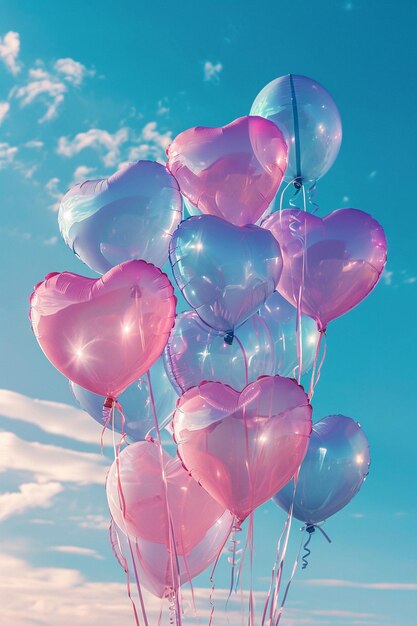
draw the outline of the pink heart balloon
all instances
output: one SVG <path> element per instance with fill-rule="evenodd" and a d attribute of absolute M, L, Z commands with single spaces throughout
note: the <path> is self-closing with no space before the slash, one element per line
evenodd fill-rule
<path fill-rule="evenodd" d="M 180 586 L 189 581 L 206 569 L 217 557 L 230 532 L 233 518 L 229 512 L 225 511 L 221 517 L 217 519 L 207 531 L 202 540 L 185 555 L 176 554 L 174 577 L 171 567 L 171 554 L 167 545 L 135 538 L 129 542 L 127 535 L 112 521 L 110 529 L 110 539 L 115 556 L 125 571 L 129 571 L 131 580 L 135 580 L 133 561 L 134 560 L 141 584 L 152 593 L 158 597 L 168 596 Z"/>
<path fill-rule="evenodd" d="M 169 533 L 164 484 L 161 471 L 160 447 L 150 440 L 129 445 L 120 455 L 118 463 L 114 462 L 109 471 L 106 488 L 110 512 L 117 525 L 131 537 L 169 546 Z M 225 507 L 216 502 L 203 488 L 194 481 L 182 465 L 178 457 L 171 457 L 162 449 L 164 470 L 168 487 L 168 501 L 175 538 L 176 551 L 180 555 L 187 555 L 205 536 L 208 531 L 225 513 Z M 121 493 L 125 504 L 124 513 L 121 504 Z M 230 514 L 230 526 L 233 521 Z"/>
<path fill-rule="evenodd" d="M 73 382 L 99 395 L 115 398 L 133 382 L 142 376 L 160 356 L 163 351 L 174 322 L 176 302 L 173 288 L 167 276 L 154 266 L 142 261 L 132 260 L 117 266 L 98 279 L 92 279 L 68 272 L 49 274 L 46 279 L 35 287 L 30 299 L 30 317 L 33 330 L 42 349 L 54 366 Z"/>
<path fill-rule="evenodd" d="M 183 195 L 203 213 L 218 216 L 238 226 L 253 224 L 261 217 L 274 197 L 282 181 L 287 165 L 287 147 L 281 132 L 275 124 L 263 118 L 254 116 L 244 116 L 225 126 L 217 128 L 197 127 L 185 131 L 176 137 L 168 148 L 168 169 L 176 177 Z"/>
<path fill-rule="evenodd" d="M 311 417 L 312 410 L 307 395 L 295 380 L 278 376 L 270 377 L 265 376 L 250 384 L 240 393 L 228 386 L 217 382 L 206 382 L 185 392 L 179 401 L 173 420 L 175 438 L 178 445 L 178 452 L 185 466 L 196 480 L 219 502 L 235 515 L 239 525 L 258 506 L 270 498 L 294 476 L 306 453 L 312 426 Z"/>
<path fill-rule="evenodd" d="M 319 329 L 324 331 L 330 321 L 342 315 L 354 307 L 366 297 L 375 286 L 379 279 L 386 262 L 387 244 L 384 232 L 380 224 L 365 212 L 351 208 L 337 210 L 322 218 L 297 209 L 284 210 L 280 213 L 275 213 L 264 220 L 261 226 L 271 231 L 280 245 L 283 257 L 283 270 L 277 290 L 296 307 L 301 294 L 301 311 L 316 320 Z"/>

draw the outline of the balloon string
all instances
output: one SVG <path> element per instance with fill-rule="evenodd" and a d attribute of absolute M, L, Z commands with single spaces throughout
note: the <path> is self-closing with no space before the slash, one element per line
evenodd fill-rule
<path fill-rule="evenodd" d="M 249 383 L 248 363 L 246 353 L 243 345 L 239 338 L 235 335 L 234 338 L 238 344 L 241 350 L 243 357 L 244 364 L 245 378 L 245 385 L 246 387 Z"/>
<path fill-rule="evenodd" d="M 248 626 L 254 626 L 255 621 L 254 610 L 253 580 L 253 547 L 254 525 L 254 514 L 255 513 L 251 512 L 249 521 L 248 536 L 248 542 L 250 558 L 250 581 L 249 604 L 249 613 Z"/>
<path fill-rule="evenodd" d="M 308 557 L 310 556 L 311 552 L 311 551 L 308 547 L 309 544 L 311 540 L 312 533 L 310 531 L 306 531 L 309 532 L 307 541 L 304 544 L 303 548 L 305 552 L 304 553 L 302 559 L 302 568 L 303 570 L 307 568 L 308 564 Z"/>
<path fill-rule="evenodd" d="M 285 532 L 283 548 L 277 573 L 275 582 L 275 586 L 270 607 L 270 626 L 272 626 L 273 615 L 275 614 L 277 605 L 281 583 L 284 564 L 289 540 L 293 517 L 293 511 L 298 479 L 299 469 L 294 477 L 294 485 L 292 501 L 288 515 L 286 525 L 287 527 Z"/>
<path fill-rule="evenodd" d="M 157 434 L 159 448 L 161 472 L 164 486 L 165 503 L 167 516 L 168 528 L 168 534 L 170 561 L 171 579 L 173 587 L 171 599 L 175 599 L 175 608 L 176 606 L 175 616 L 176 626 L 182 626 L 180 592 L 179 594 L 180 584 L 180 573 L 178 563 L 178 557 L 176 548 L 175 535 L 174 537 L 168 494 L 168 485 L 166 477 L 164 463 L 162 441 L 157 416 L 155 400 L 149 371 L 147 371 L 147 378 L 154 419 L 154 423 Z M 175 571 L 173 554 L 174 554 L 177 567 L 177 571 Z"/>
<path fill-rule="evenodd" d="M 289 74 L 291 94 L 291 100 L 293 117 L 294 137 L 294 143 L 296 166 L 296 179 L 295 183 L 300 186 L 302 185 L 301 164 L 300 137 L 298 111 L 297 100 L 294 83 L 293 76 L 292 74 Z"/>
<path fill-rule="evenodd" d="M 300 557 L 301 550 L 303 546 L 303 538 L 300 543 L 299 549 L 295 560 L 293 566 L 290 577 L 286 586 L 282 601 L 280 606 L 274 617 L 274 626 L 278 626 L 282 615 L 283 611 L 288 595 L 290 587 L 295 575 Z"/>
<path fill-rule="evenodd" d="M 112 530 L 114 527 L 114 522 L 112 519 L 109 528 L 109 533 L 110 541 L 113 553 L 124 570 L 126 579 L 126 583 L 127 593 L 129 599 L 132 605 L 136 625 L 140 626 L 138 614 L 135 602 L 132 595 L 129 570 L 126 558 L 124 557 L 121 546 L 118 544 L 118 551 L 116 548 L 115 542 L 113 539 L 113 535 Z"/>
<path fill-rule="evenodd" d="M 229 534 L 225 539 L 221 547 L 218 552 L 210 576 L 210 581 L 212 585 L 211 591 L 210 593 L 209 600 L 211 607 L 210 615 L 209 620 L 209 626 L 211 626 L 215 608 L 213 601 L 213 596 L 215 588 L 215 574 L 220 557 L 227 542 L 229 538 Z"/>
<path fill-rule="evenodd" d="M 315 389 L 320 379 L 322 367 L 324 363 L 327 352 L 327 338 L 325 329 L 324 330 L 319 331 L 319 339 L 317 343 L 313 365 L 310 383 L 309 398 L 310 402 L 313 397 Z M 323 350 L 320 362 L 318 365 L 318 360 L 323 340 L 323 336 L 324 338 Z"/>
<path fill-rule="evenodd" d="M 265 626 L 265 621 L 271 596 L 273 584 L 274 584 L 276 568 L 277 569 L 280 552 L 281 543 L 286 529 L 288 524 L 289 520 L 290 513 L 288 512 L 287 518 L 282 531 L 280 535 L 277 543 L 276 556 L 275 562 L 272 569 L 271 576 L 271 580 L 264 607 L 262 618 L 261 626 Z"/>
<path fill-rule="evenodd" d="M 124 429 L 125 419 L 121 405 L 116 401 L 118 400 L 107 398 L 105 404 L 106 408 L 111 408 L 112 432 L 113 444 L 117 474 L 117 478 L 119 505 L 121 507 L 124 527 L 123 529 L 128 540 L 129 548 L 132 560 L 137 590 L 141 607 L 142 615 L 145 626 L 149 626 L 148 623 L 139 577 L 137 572 L 136 563 L 131 545 L 131 541 L 126 528 L 126 504 L 123 491 L 120 468 L 120 449 L 125 437 Z M 115 419 L 115 411 L 116 407 L 121 416 L 122 424 L 122 434 L 118 444 L 116 444 L 115 437 L 115 431 L 114 427 Z M 133 609 L 137 626 L 140 626 L 136 607 L 133 602 Z M 128 596 L 130 593 L 130 582 L 129 580 L 128 589 Z"/>
<path fill-rule="evenodd" d="M 231 538 L 231 544 L 227 550 L 232 553 L 228 560 L 231 565 L 231 572 L 229 593 L 227 598 L 225 607 L 227 613 L 228 609 L 229 603 L 235 584 L 236 566 L 238 565 L 239 561 L 236 560 L 237 551 L 237 547 L 240 543 L 240 541 L 236 539 L 236 533 L 241 532 L 241 528 L 236 517 L 235 517 L 232 529 Z"/>

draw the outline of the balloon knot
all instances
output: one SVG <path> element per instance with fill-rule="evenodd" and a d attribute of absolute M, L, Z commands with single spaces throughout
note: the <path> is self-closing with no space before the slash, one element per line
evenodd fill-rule
<path fill-rule="evenodd" d="M 228 331 L 224 336 L 224 342 L 228 345 L 232 345 L 233 343 L 234 336 L 234 332 L 232 331 Z"/>
<path fill-rule="evenodd" d="M 293 183 L 294 187 L 296 190 L 300 190 L 302 187 L 303 183 L 302 182 L 302 178 L 300 177 L 298 177 L 294 179 Z"/>
<path fill-rule="evenodd" d="M 315 532 L 315 525 L 311 525 L 306 525 L 305 529 L 307 533 L 311 534 Z"/>
<path fill-rule="evenodd" d="M 112 409 L 116 402 L 115 398 L 111 397 L 107 397 L 104 403 L 103 407 L 108 409 Z"/>

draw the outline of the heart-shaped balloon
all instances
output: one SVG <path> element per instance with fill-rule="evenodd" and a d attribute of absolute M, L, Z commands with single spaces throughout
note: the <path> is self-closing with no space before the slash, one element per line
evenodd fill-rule
<path fill-rule="evenodd" d="M 261 378 L 250 384 L 240 393 L 221 383 L 207 382 L 190 389 L 180 398 L 173 420 L 175 439 L 178 445 L 178 452 L 185 466 L 196 480 L 219 502 L 235 515 L 239 525 L 258 506 L 267 500 L 293 476 L 301 463 L 307 450 L 311 427 L 311 405 L 302 387 L 293 379 L 275 376 Z"/>
<path fill-rule="evenodd" d="M 358 492 L 368 473 L 370 463 L 369 446 L 365 433 L 355 421 L 342 415 L 331 415 L 314 424 L 307 453 L 301 467 L 294 496 L 294 487 L 292 481 L 274 496 L 274 501 L 285 510 L 288 511 L 294 499 L 293 513 L 296 518 L 308 525 L 320 523 L 344 507 Z"/>
<path fill-rule="evenodd" d="M 172 238 L 170 249 L 170 259 L 175 279 L 184 297 L 205 323 L 213 329 L 230 333 L 258 310 L 269 295 L 273 292 L 281 274 L 282 264 L 279 246 L 272 234 L 262 228 L 252 225 L 241 227 L 235 226 L 217 217 L 205 215 L 191 217 L 181 223 Z"/>
<path fill-rule="evenodd" d="M 107 420 L 103 414 L 103 408 L 106 398 L 91 392 L 70 381 L 70 388 L 75 398 L 82 408 L 102 426 L 106 426 L 120 433 L 125 434 L 130 441 L 143 441 L 149 433 L 155 434 L 155 422 L 153 405 L 151 395 L 151 387 L 159 426 L 162 429 L 171 421 L 178 397 L 177 393 L 171 383 L 165 370 L 163 356 L 161 356 L 149 369 L 150 385 L 146 374 L 132 384 L 117 398 L 123 410 L 123 417 L 116 410 L 111 420 Z"/>
<path fill-rule="evenodd" d="M 174 322 L 176 301 L 170 281 L 158 268 L 143 261 L 129 261 L 114 268 L 100 278 L 92 279 L 68 272 L 49 274 L 44 281 L 37 285 L 30 299 L 30 317 L 35 335 L 44 353 L 56 368 L 72 381 L 99 395 L 115 398 L 133 382 L 146 373 L 163 351 Z"/>
<path fill-rule="evenodd" d="M 380 224 L 365 212 L 351 208 L 337 210 L 322 218 L 297 209 L 292 209 L 272 214 L 261 225 L 272 233 L 280 245 L 283 258 L 283 270 L 277 290 L 296 307 L 301 294 L 301 311 L 316 320 L 319 330 L 325 330 L 330 321 L 342 315 L 354 307 L 366 297 L 375 286 L 379 279 L 386 262 L 387 244 L 384 232 Z"/>
<path fill-rule="evenodd" d="M 182 465 L 178 457 L 171 457 L 153 441 L 132 443 L 120 453 L 119 459 L 114 462 L 109 471 L 106 488 L 110 511 L 115 522 L 131 537 L 169 546 L 169 528 L 164 483 L 161 468 L 161 451 L 167 487 L 167 495 L 177 554 L 186 555 L 203 540 L 209 530 L 225 513 L 225 507 L 216 502 L 203 488 L 194 481 Z M 229 529 L 233 518 L 229 515 Z"/>
<path fill-rule="evenodd" d="M 194 386 L 208 380 L 221 382 L 239 390 L 263 375 L 274 375 L 274 355 L 273 340 L 267 325 L 259 315 L 253 315 L 235 331 L 235 340 L 228 344 L 224 339 L 224 333 L 211 329 L 199 317 L 195 311 L 186 311 L 176 318 L 175 325 L 170 335 L 164 354 L 166 369 L 171 382 L 179 394 Z M 284 300 L 288 307 L 292 307 Z"/>
<path fill-rule="evenodd" d="M 181 191 L 202 213 L 218 216 L 238 226 L 255 223 L 267 209 L 279 188 L 287 166 L 287 146 L 281 132 L 275 124 L 261 117 L 245 116 L 223 127 L 218 128 L 196 127 L 183 132 L 175 138 L 168 148 L 168 167 L 179 183 Z"/>
<path fill-rule="evenodd" d="M 275 359 L 273 372 L 263 372 L 297 378 L 299 366 L 297 327 L 297 309 L 276 291 L 275 291 L 260 309 L 259 314 L 269 330 L 274 348 Z M 306 315 L 302 315 L 300 322 L 301 354 L 301 373 L 303 374 L 309 370 L 313 364 L 319 338 L 319 334 L 315 321 Z"/>
<path fill-rule="evenodd" d="M 91 268 L 100 273 L 106 272 L 114 266 L 131 259 L 141 259 L 161 267 L 167 259 L 169 244 L 172 234 L 182 218 L 182 202 L 177 181 L 161 164 L 150 161 L 140 161 L 135 163 L 131 163 L 108 178 L 88 181 L 73 186 L 64 197 L 61 204 L 58 217 L 60 229 L 64 240 L 77 256 Z"/>
<path fill-rule="evenodd" d="M 221 517 L 217 519 L 207 531 L 201 541 L 185 555 L 176 554 L 174 576 L 171 567 L 171 554 L 167 545 L 137 538 L 129 540 L 128 536 L 112 521 L 110 529 L 110 538 L 114 554 L 124 570 L 128 570 L 132 581 L 135 581 L 134 561 L 140 582 L 146 589 L 158 597 L 167 597 L 180 586 L 189 581 L 206 569 L 217 557 L 230 532 L 232 517 L 226 510 Z"/>

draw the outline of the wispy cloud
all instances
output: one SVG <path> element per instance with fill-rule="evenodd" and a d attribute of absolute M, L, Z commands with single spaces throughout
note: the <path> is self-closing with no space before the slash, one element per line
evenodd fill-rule
<path fill-rule="evenodd" d="M 79 165 L 75 170 L 72 178 L 71 185 L 81 182 L 85 180 L 89 177 L 91 178 L 92 173 L 95 171 L 95 168 L 90 167 L 83 165 Z"/>
<path fill-rule="evenodd" d="M 60 179 L 57 177 L 52 177 L 45 185 L 45 189 L 48 195 L 53 201 L 50 207 L 54 212 L 58 211 L 63 194 L 63 193 L 60 189 Z"/>
<path fill-rule="evenodd" d="M 9 31 L 2 37 L 0 37 L 0 59 L 4 64 L 9 72 L 13 75 L 17 75 L 21 71 L 21 66 L 18 60 L 20 49 L 20 34 L 14 31 Z"/>
<path fill-rule="evenodd" d="M 29 69 L 29 77 L 27 83 L 12 90 L 11 95 L 20 101 L 20 106 L 24 108 L 30 105 L 35 101 L 40 100 L 46 106 L 46 110 L 44 114 L 38 121 L 41 123 L 51 120 L 57 116 L 58 109 L 64 100 L 64 96 L 67 91 L 67 86 L 58 77 L 51 74 L 41 66 Z"/>
<path fill-rule="evenodd" d="M 10 104 L 7 102 L 0 102 L 0 125 L 2 124 L 8 113 L 10 109 Z"/>
<path fill-rule="evenodd" d="M 75 86 L 80 86 L 87 76 L 92 76 L 95 74 L 95 70 L 88 69 L 81 63 L 71 58 L 61 58 L 56 61 L 54 65 L 56 72 L 62 75 L 65 80 Z"/>
<path fill-rule="evenodd" d="M 98 484 L 103 486 L 109 462 L 98 454 L 81 452 L 64 448 L 59 446 L 49 445 L 21 439 L 11 432 L 1 432 L 0 437 L 0 472 L 10 471 L 27 472 L 38 482 L 44 483 L 54 481 L 74 483 L 81 485 Z"/>
<path fill-rule="evenodd" d="M 122 145 L 128 141 L 129 137 L 129 132 L 127 128 L 123 127 L 113 134 L 105 130 L 94 128 L 87 131 L 76 134 L 72 139 L 67 137 L 60 137 L 56 151 L 59 155 L 69 158 L 73 157 L 86 149 L 92 149 L 98 152 L 102 160 L 103 164 L 107 167 L 114 167 L 120 159 L 120 150 Z"/>
<path fill-rule="evenodd" d="M 134 145 L 129 149 L 128 156 L 128 161 L 136 161 L 142 159 L 153 159 L 165 163 L 166 161 L 166 150 L 172 139 L 172 132 L 170 131 L 161 132 L 158 128 L 157 122 L 151 121 L 145 125 L 139 135 L 134 138 Z"/>
<path fill-rule="evenodd" d="M 99 560 L 103 560 L 103 557 L 94 550 L 90 548 L 81 547 L 77 546 L 65 545 L 60 546 L 53 546 L 48 549 L 51 551 L 58 552 L 67 554 L 71 554 L 81 556 L 85 556 Z"/>
<path fill-rule="evenodd" d="M 8 492 L 0 495 L 0 521 L 3 521 L 14 515 L 21 514 L 30 509 L 37 508 L 47 508 L 51 506 L 54 496 L 63 490 L 62 485 L 57 482 L 48 482 L 46 483 L 24 483 L 19 486 L 19 491 L 15 492 Z"/>
<path fill-rule="evenodd" d="M 215 63 L 207 60 L 204 64 L 204 81 L 213 82 L 219 82 L 220 78 L 220 74 L 223 69 L 221 62 Z"/>
<path fill-rule="evenodd" d="M 18 148 L 10 145 L 6 142 L 0 142 L 0 170 L 5 168 L 12 164 L 18 151 Z"/>
<path fill-rule="evenodd" d="M 417 583 L 380 582 L 366 583 L 336 579 L 311 579 L 303 583 L 310 586 L 325 587 L 354 588 L 359 589 L 394 591 L 400 590 L 407 591 L 413 591 L 417 590 Z"/>

